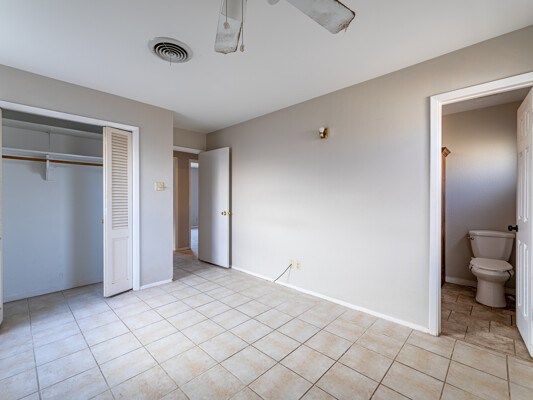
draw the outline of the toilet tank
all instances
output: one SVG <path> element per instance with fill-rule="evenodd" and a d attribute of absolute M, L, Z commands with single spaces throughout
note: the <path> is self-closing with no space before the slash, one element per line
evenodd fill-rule
<path fill-rule="evenodd" d="M 484 230 L 473 230 L 468 233 L 474 257 L 496 259 L 508 261 L 511 255 L 515 233 L 507 232 Z"/>

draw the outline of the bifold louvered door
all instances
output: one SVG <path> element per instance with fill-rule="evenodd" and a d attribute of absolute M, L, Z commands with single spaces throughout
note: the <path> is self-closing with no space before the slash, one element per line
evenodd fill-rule
<path fill-rule="evenodd" d="M 104 296 L 108 297 L 132 289 L 132 159 L 132 133 L 107 127 L 104 130 L 104 286 Z"/>

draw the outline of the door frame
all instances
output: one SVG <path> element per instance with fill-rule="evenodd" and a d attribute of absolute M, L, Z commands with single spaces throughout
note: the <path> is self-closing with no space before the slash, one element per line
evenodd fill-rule
<path fill-rule="evenodd" d="M 442 208 L 441 199 L 441 158 L 442 136 L 442 106 L 481 97 L 533 86 L 533 72 L 527 73 L 493 81 L 440 94 L 430 97 L 430 156 L 429 231 L 429 333 L 438 337 L 441 331 L 441 212 Z"/>
<path fill-rule="evenodd" d="M 139 127 L 124 124 L 116 122 L 86 117 L 74 114 L 50 110 L 42 108 L 29 106 L 11 102 L 0 100 L 0 108 L 3 109 L 21 112 L 82 123 L 101 126 L 106 126 L 132 132 L 132 164 L 133 172 L 132 181 L 133 201 L 132 208 L 133 212 L 132 217 L 132 230 L 133 234 L 132 241 L 132 276 L 133 290 L 140 290 L 140 178 L 140 160 L 139 156 L 140 152 L 140 131 Z"/>

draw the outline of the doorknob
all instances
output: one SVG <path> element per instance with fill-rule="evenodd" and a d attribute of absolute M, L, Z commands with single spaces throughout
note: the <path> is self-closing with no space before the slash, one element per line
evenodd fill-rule
<path fill-rule="evenodd" d="M 518 227 L 516 224 L 515 226 L 509 225 L 508 227 L 508 231 L 513 231 L 513 230 L 517 232 L 518 232 Z"/>
<path fill-rule="evenodd" d="M 228 214 L 226 213 L 228 212 L 224 211 L 220 213 L 222 214 L 221 215 L 225 216 Z"/>

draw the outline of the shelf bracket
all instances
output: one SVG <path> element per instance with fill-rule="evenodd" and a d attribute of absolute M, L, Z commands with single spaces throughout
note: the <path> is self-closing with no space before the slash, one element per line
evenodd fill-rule
<path fill-rule="evenodd" d="M 53 181 L 53 172 L 55 168 L 56 167 L 52 165 L 49 155 L 46 155 L 45 174 L 45 180 L 48 181 Z"/>

